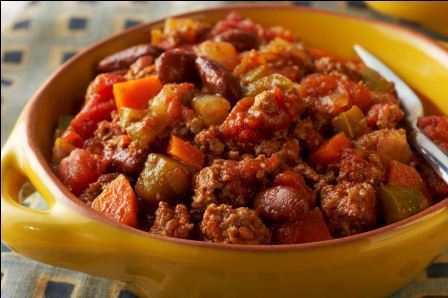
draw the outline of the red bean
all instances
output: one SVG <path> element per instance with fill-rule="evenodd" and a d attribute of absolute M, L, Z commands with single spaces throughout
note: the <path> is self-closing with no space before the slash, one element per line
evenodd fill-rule
<path fill-rule="evenodd" d="M 205 57 L 196 57 L 196 67 L 204 84 L 208 87 L 211 92 L 223 96 L 234 104 L 242 97 L 242 92 L 240 84 L 239 79 L 230 72 L 225 69 L 217 63 Z"/>
<path fill-rule="evenodd" d="M 292 244 L 314 242 L 332 239 L 330 233 L 321 211 L 318 207 L 300 216 L 298 220 L 291 222 L 283 223 L 275 227 L 273 233 L 274 242 L 277 244 Z"/>
<path fill-rule="evenodd" d="M 260 214 L 263 219 L 273 222 L 288 222 L 296 220 L 302 214 L 309 210 L 309 205 L 306 197 L 305 197 L 295 188 L 283 186 L 277 186 L 270 188 L 263 191 L 257 195 L 254 201 L 254 207 Z"/>
<path fill-rule="evenodd" d="M 172 50 L 164 53 L 159 57 L 156 63 L 156 68 L 160 79 L 164 84 L 168 83 L 197 82 L 198 80 L 198 76 L 197 71 L 195 65 L 195 60 L 196 56 L 192 54 L 185 52 L 181 50 Z"/>
<path fill-rule="evenodd" d="M 143 56 L 151 56 L 154 58 L 158 57 L 163 51 L 161 48 L 154 46 L 150 44 L 138 44 L 140 45 L 133 46 L 108 56 L 100 61 L 98 64 L 97 69 L 98 72 L 109 72 L 121 69 L 126 69 L 139 58 Z"/>
<path fill-rule="evenodd" d="M 260 44 L 260 39 L 256 34 L 236 29 L 232 30 L 228 30 L 221 33 L 215 37 L 215 40 L 221 42 L 228 42 L 232 44 L 238 52 L 240 52 L 258 48 Z"/>

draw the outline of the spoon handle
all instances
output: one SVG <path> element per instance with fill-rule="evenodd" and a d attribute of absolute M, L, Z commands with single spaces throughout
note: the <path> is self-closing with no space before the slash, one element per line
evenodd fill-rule
<path fill-rule="evenodd" d="M 448 184 L 448 155 L 439 147 L 424 134 L 420 130 L 416 129 L 411 135 L 412 141 L 415 148 L 424 158 L 435 172 Z"/>

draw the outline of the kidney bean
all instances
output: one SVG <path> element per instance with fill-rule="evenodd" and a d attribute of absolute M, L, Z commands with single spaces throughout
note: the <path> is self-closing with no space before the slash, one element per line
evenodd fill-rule
<path fill-rule="evenodd" d="M 274 186 L 276 187 L 269 188 L 259 193 L 254 200 L 253 204 L 255 209 L 259 212 L 261 217 L 267 221 L 276 222 L 288 222 L 296 220 L 301 215 L 309 210 L 309 205 L 306 198 L 301 195 L 301 192 L 294 188 L 283 186 Z"/>
<path fill-rule="evenodd" d="M 239 79 L 230 72 L 225 69 L 217 63 L 205 57 L 196 57 L 196 67 L 203 82 L 210 90 L 213 93 L 219 94 L 224 97 L 230 101 L 234 104 L 242 97 L 242 92 L 240 84 Z"/>
<path fill-rule="evenodd" d="M 240 52 L 258 48 L 260 44 L 260 39 L 256 34 L 236 29 L 228 30 L 221 33 L 215 37 L 215 40 L 221 42 L 228 42 L 232 44 L 238 52 Z"/>
<path fill-rule="evenodd" d="M 162 54 L 163 49 L 157 47 L 150 44 L 138 44 L 140 45 L 133 46 L 108 56 L 100 61 L 97 66 L 97 72 L 110 72 L 115 70 L 127 68 L 139 58 L 143 56 L 151 56 L 155 58 Z"/>
<path fill-rule="evenodd" d="M 175 83 L 190 82 L 194 83 L 198 81 L 199 76 L 196 69 L 195 64 L 196 55 L 180 50 L 171 50 L 164 53 L 160 56 L 156 62 L 156 68 L 160 79 L 164 84 L 169 83 Z"/>
<path fill-rule="evenodd" d="M 332 238 L 321 211 L 318 207 L 301 215 L 296 221 L 284 223 L 275 226 L 273 230 L 273 239 L 276 244 L 292 244 L 314 242 L 328 240 Z"/>

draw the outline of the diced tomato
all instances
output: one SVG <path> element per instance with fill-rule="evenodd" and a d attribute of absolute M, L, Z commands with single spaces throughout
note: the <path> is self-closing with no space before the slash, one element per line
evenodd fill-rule
<path fill-rule="evenodd" d="M 114 220 L 129 226 L 134 227 L 137 225 L 137 201 L 136 196 L 132 187 L 127 179 L 124 175 L 121 174 L 108 184 L 103 191 L 92 203 L 92 208 L 104 214 Z"/>
<path fill-rule="evenodd" d="M 311 189 L 307 185 L 301 175 L 291 170 L 287 170 L 279 174 L 275 177 L 274 184 L 276 186 L 286 186 L 294 188 L 300 191 L 302 197 L 306 198 L 308 202 L 309 206 L 313 207 L 315 204 L 315 198 L 313 195 Z"/>
<path fill-rule="evenodd" d="M 203 167 L 205 155 L 202 151 L 198 149 L 188 142 L 184 141 L 176 136 L 172 135 L 168 148 L 167 153 L 178 160 L 199 170 Z"/>
<path fill-rule="evenodd" d="M 325 57 L 331 58 L 329 59 L 336 61 L 345 62 L 345 60 L 341 57 L 335 55 L 321 49 L 313 48 L 308 48 L 308 52 L 313 58 L 317 59 Z"/>
<path fill-rule="evenodd" d="M 294 119 L 300 109 L 298 102 L 297 97 L 285 94 L 277 85 L 272 91 L 267 92 L 257 95 L 253 105 L 250 107 L 244 120 L 245 124 L 254 129 L 259 129 L 265 131 L 273 132 L 287 127 Z"/>
<path fill-rule="evenodd" d="M 320 75 L 311 75 L 305 78 L 300 86 L 300 93 L 301 97 L 311 96 L 316 97 L 325 96 L 335 92 L 338 86 L 338 76 L 324 74 Z"/>
<path fill-rule="evenodd" d="M 363 112 L 367 112 L 370 107 L 372 104 L 372 100 L 370 92 L 366 85 L 364 83 L 360 82 L 357 83 L 352 81 L 348 81 L 347 84 L 347 88 L 349 92 L 350 96 L 350 104 L 358 106 Z"/>
<path fill-rule="evenodd" d="M 91 152 L 81 149 L 76 149 L 71 151 L 70 155 L 64 158 L 60 163 L 57 170 L 57 175 L 65 186 L 75 195 L 79 195 L 91 183 L 95 182 L 98 178 L 101 175 L 105 172 L 108 165 L 107 161 L 98 155 L 90 153 Z"/>
<path fill-rule="evenodd" d="M 448 153 L 448 118 L 441 116 L 429 116 L 427 117 L 423 117 L 419 118 L 418 122 L 418 126 L 428 137 L 434 141 L 444 150 Z"/>
<path fill-rule="evenodd" d="M 116 109 L 114 100 L 111 97 L 109 100 L 105 101 L 97 94 L 91 96 L 91 98 L 85 105 L 72 121 L 70 125 L 73 131 L 77 133 L 85 140 L 91 137 L 96 129 L 99 121 L 111 119 L 111 113 Z"/>
<path fill-rule="evenodd" d="M 66 142 L 75 146 L 78 148 L 82 148 L 84 144 L 84 141 L 79 134 L 71 130 L 68 130 L 63 133 L 62 137 Z"/>
<path fill-rule="evenodd" d="M 353 105 L 357 105 L 365 113 L 372 104 L 371 94 L 368 88 L 361 82 L 355 82 L 344 76 L 337 74 L 319 74 L 309 76 L 304 79 L 300 87 L 300 96 L 305 97 L 309 96 L 315 98 L 324 108 L 330 115 L 335 116 L 348 109 Z"/>
<path fill-rule="evenodd" d="M 310 48 L 309 47 L 308 52 L 312 57 L 316 59 L 330 56 L 327 52 L 321 49 L 314 48 Z"/>
<path fill-rule="evenodd" d="M 323 165 L 327 165 L 338 160 L 341 156 L 342 152 L 345 148 L 351 148 L 350 142 L 343 132 L 337 134 L 328 140 L 309 156 L 312 163 L 317 164 Z"/>
<path fill-rule="evenodd" d="M 392 160 L 389 165 L 387 181 L 387 184 L 390 185 L 410 188 L 416 191 L 425 192 L 425 184 L 419 173 L 412 167 L 397 161 Z"/>
<path fill-rule="evenodd" d="M 260 131 L 249 126 L 245 122 L 249 108 L 253 105 L 254 101 L 253 97 L 247 97 L 238 101 L 224 122 L 220 125 L 219 129 L 222 136 L 226 138 L 230 138 L 240 142 L 254 142 L 260 139 L 261 135 Z"/>
<path fill-rule="evenodd" d="M 115 103 L 113 97 L 112 87 L 114 83 L 120 82 L 125 80 L 122 75 L 111 73 L 99 74 L 89 86 L 86 96 L 86 102 L 80 112 L 75 117 L 70 124 L 73 131 L 77 133 L 85 140 L 92 136 L 97 127 L 97 123 L 103 120 L 109 120 L 111 117 L 111 112 L 116 109 Z"/>
<path fill-rule="evenodd" d="M 328 240 L 332 239 L 328 228 L 324 219 L 321 210 L 316 208 L 304 214 L 296 221 L 283 224 L 277 227 L 274 231 L 274 241 L 278 244 L 293 244 L 313 242 Z"/>
<path fill-rule="evenodd" d="M 255 23 L 249 19 L 245 19 L 237 12 L 232 12 L 228 14 L 225 20 L 221 20 L 216 23 L 213 30 L 215 34 L 222 32 L 232 29 L 237 29 L 248 32 L 257 33 L 262 29 L 260 25 Z"/>
<path fill-rule="evenodd" d="M 157 95 L 162 88 L 162 84 L 158 77 L 146 77 L 144 78 L 138 79 L 114 84 L 113 89 L 114 94 L 117 107 L 119 110 L 123 107 L 135 109 L 144 109 L 148 108 L 148 101 L 156 95 Z"/>
<path fill-rule="evenodd" d="M 88 101 L 90 99 L 89 97 L 94 94 L 99 95 L 101 101 L 106 101 L 113 98 L 113 85 L 116 83 L 125 81 L 125 79 L 122 75 L 113 73 L 102 73 L 104 74 L 99 74 L 89 86 L 87 90 L 86 96 Z"/>

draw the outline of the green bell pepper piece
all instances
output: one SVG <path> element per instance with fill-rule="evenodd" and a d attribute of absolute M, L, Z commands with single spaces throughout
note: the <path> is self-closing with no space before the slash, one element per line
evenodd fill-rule
<path fill-rule="evenodd" d="M 170 201 L 175 199 L 184 192 L 188 190 L 190 186 L 190 181 L 191 169 L 187 166 L 167 156 L 160 154 L 152 153 L 148 155 L 144 168 L 139 177 L 135 186 L 135 190 L 138 196 L 156 205 L 160 201 Z M 170 181 L 175 179 L 178 181 Z"/>
<path fill-rule="evenodd" d="M 396 222 L 415 214 L 427 208 L 429 204 L 427 199 L 423 193 L 414 190 L 406 187 L 387 185 L 381 184 L 379 192 L 383 216 L 387 224 Z"/>
<path fill-rule="evenodd" d="M 354 138 L 359 136 L 365 132 L 367 128 L 366 120 L 364 115 L 360 108 L 356 106 L 352 106 L 349 110 L 341 113 L 337 116 L 332 119 L 332 126 L 336 132 L 344 132 L 345 135 L 351 138 Z"/>
<path fill-rule="evenodd" d="M 143 110 L 135 109 L 124 107 L 123 106 L 120 110 L 120 124 L 123 129 L 126 129 L 129 125 L 133 123 L 141 120 L 148 112 L 148 110 Z"/>
<path fill-rule="evenodd" d="M 393 93 L 394 87 L 394 85 L 390 82 L 383 78 L 379 73 L 374 70 L 370 68 L 366 67 L 362 72 L 362 79 L 364 83 L 365 83 L 370 90 L 382 93 Z"/>
<path fill-rule="evenodd" d="M 274 87 L 279 87 L 283 91 L 290 90 L 293 86 L 293 82 L 286 77 L 280 74 L 273 74 L 261 78 L 247 85 L 245 92 L 245 96 L 254 96 L 264 91 L 272 89 Z"/>

